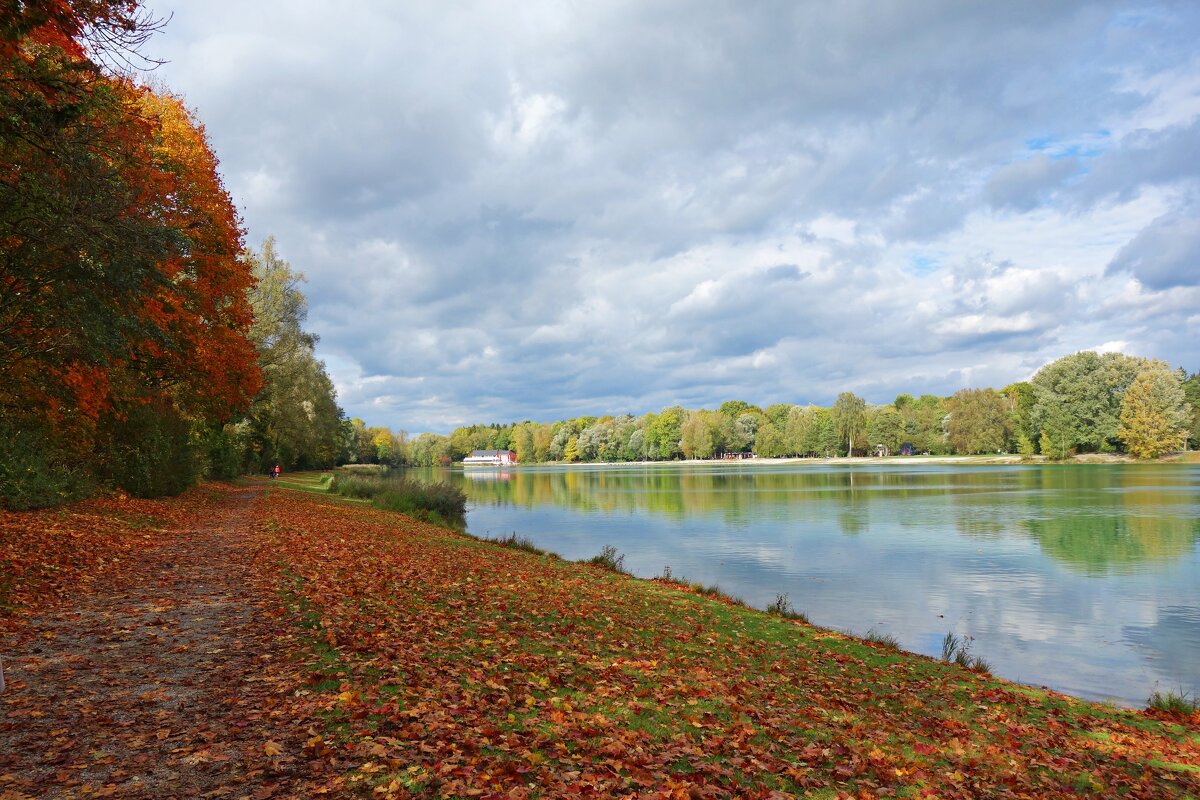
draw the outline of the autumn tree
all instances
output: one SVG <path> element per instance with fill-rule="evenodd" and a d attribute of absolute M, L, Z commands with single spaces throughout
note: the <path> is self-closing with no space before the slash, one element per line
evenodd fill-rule
<path fill-rule="evenodd" d="M 1124 443 L 1129 454 L 1137 458 L 1151 458 L 1182 448 L 1187 440 L 1189 417 L 1183 385 L 1178 375 L 1164 362 L 1155 360 L 1145 364 L 1124 393 L 1121 406 L 1119 436 Z"/>
<path fill-rule="evenodd" d="M 120 55 L 121 47 L 138 42 L 148 23 L 135 2 L 58 2 L 43 0 L 6 9 L 0 25 L 0 290 L 0 427 L 72 461 L 141 495 L 183 489 L 202 465 L 195 460 L 195 442 L 245 405 L 261 383 L 246 334 L 251 316 L 244 296 L 251 277 L 236 260 L 242 237 L 236 212 L 221 182 L 202 127 L 179 99 L 108 73 L 90 58 L 89 51 Z"/>
<path fill-rule="evenodd" d="M 963 454 L 996 453 L 1004 448 L 1009 434 L 1010 408 L 1004 397 L 993 389 L 961 389 L 947 401 L 948 418 L 946 424 L 946 432 L 949 442 L 956 452 Z"/>

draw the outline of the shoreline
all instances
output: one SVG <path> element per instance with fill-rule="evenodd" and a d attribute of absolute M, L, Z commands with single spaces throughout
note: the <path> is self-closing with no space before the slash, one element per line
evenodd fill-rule
<path fill-rule="evenodd" d="M 471 469 L 480 471 L 529 467 L 640 467 L 686 465 L 711 465 L 766 466 L 786 464 L 808 464 L 820 466 L 963 465 L 977 466 L 1048 465 L 1114 465 L 1191 463 L 1192 453 L 1178 453 L 1152 460 L 1141 461 L 1122 454 L 1102 453 L 1088 453 L 1057 461 L 1038 455 L 1028 458 L 1015 454 L 977 455 L 962 455 L 866 456 L 819 458 L 793 456 L 768 458 L 762 457 L 739 459 L 687 459 L 648 461 L 599 461 L 575 462 L 553 461 L 496 465 L 472 465 Z M 454 462 L 449 468 L 464 469 L 462 462 Z"/>

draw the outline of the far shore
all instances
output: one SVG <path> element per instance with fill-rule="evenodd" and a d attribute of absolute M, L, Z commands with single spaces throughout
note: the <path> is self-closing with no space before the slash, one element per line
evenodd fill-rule
<path fill-rule="evenodd" d="M 842 465 L 848 466 L 895 465 L 935 465 L 944 464 L 965 465 L 1064 464 L 1113 464 L 1168 463 L 1184 461 L 1194 453 L 1178 453 L 1152 461 L 1139 461 L 1122 454 L 1104 453 L 1079 454 L 1063 461 L 1054 461 L 1038 455 L 1028 458 L 1016 454 L 970 455 L 858 456 L 850 457 L 758 457 L 738 459 L 681 459 L 677 460 L 604 462 L 600 461 L 575 462 L 555 461 L 509 464 L 498 467 L 485 466 L 481 469 L 552 466 L 583 467 L 606 466 L 710 465 L 727 464 L 768 466 L 782 464 Z M 462 466 L 460 461 L 453 466 Z"/>

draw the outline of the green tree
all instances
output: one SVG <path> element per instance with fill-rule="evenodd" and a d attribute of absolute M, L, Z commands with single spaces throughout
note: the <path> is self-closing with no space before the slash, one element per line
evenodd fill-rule
<path fill-rule="evenodd" d="M 1187 442 L 1189 417 L 1183 385 L 1179 377 L 1166 363 L 1155 360 L 1147 363 L 1137 375 L 1124 394 L 1121 407 L 1119 435 L 1130 454 L 1137 458 L 1154 458 L 1164 453 L 1181 448 Z"/>
<path fill-rule="evenodd" d="M 924 394 L 918 398 L 906 404 L 900 409 L 905 421 L 905 441 L 912 444 L 918 452 L 928 452 L 934 454 L 943 454 L 949 452 L 949 445 L 946 439 L 944 426 L 947 411 L 944 400 L 936 395 Z"/>
<path fill-rule="evenodd" d="M 1023 381 L 1010 384 L 999 391 L 1004 397 L 1008 406 L 1010 435 L 1016 442 L 1022 435 L 1031 441 L 1035 438 L 1037 433 L 1032 424 L 1032 411 L 1036 401 L 1034 387 L 1030 382 Z"/>
<path fill-rule="evenodd" d="M 1186 402 L 1188 403 L 1191 420 L 1189 427 L 1189 443 L 1192 448 L 1200 448 L 1200 370 L 1190 376 L 1183 375 L 1183 385 Z"/>
<path fill-rule="evenodd" d="M 717 412 L 701 410 L 689 413 L 681 428 L 680 448 L 685 458 L 692 459 L 710 459 L 716 454 L 719 446 L 722 415 Z"/>
<path fill-rule="evenodd" d="M 649 424 L 646 430 L 646 449 L 653 459 L 669 460 L 676 458 L 682 454 L 680 443 L 685 410 L 678 406 L 671 406 L 660 411 Z"/>
<path fill-rule="evenodd" d="M 303 324 L 307 316 L 307 301 L 299 287 L 305 277 L 278 254 L 273 237 L 265 239 L 260 253 L 247 248 L 242 255 L 257 281 L 249 296 L 255 317 L 250 333 L 266 383 L 261 392 L 255 397 L 245 420 L 235 428 L 245 446 L 246 469 L 257 471 L 279 462 L 290 469 L 333 466 L 343 454 L 343 413 L 337 404 L 335 390 L 322 362 L 315 357 L 316 336 L 304 330 Z"/>
<path fill-rule="evenodd" d="M 890 405 L 879 408 L 872 416 L 868 428 L 869 443 L 874 447 L 883 446 L 890 455 L 898 452 L 904 441 L 905 432 L 904 425 L 904 418 L 900 412 Z"/>
<path fill-rule="evenodd" d="M 866 430 L 866 401 L 850 392 L 842 392 L 838 397 L 833 408 L 833 421 L 840 442 L 847 443 L 847 457 L 853 455 L 855 440 L 865 446 Z"/>
<path fill-rule="evenodd" d="M 1039 370 L 1032 380 L 1035 400 L 1031 413 L 1031 425 L 1041 433 L 1049 433 L 1056 453 L 1073 450 L 1084 452 L 1112 452 L 1122 445 L 1118 435 L 1122 396 L 1146 362 L 1142 359 L 1118 353 L 1097 354 L 1091 351 L 1082 351 L 1057 360 Z"/>
<path fill-rule="evenodd" d="M 785 434 L 785 428 L 780 428 L 772 419 L 768 418 L 763 421 L 757 432 L 755 447 L 756 454 L 765 458 L 775 458 L 790 455 L 788 444 Z M 786 427 L 786 417 L 783 423 Z"/>

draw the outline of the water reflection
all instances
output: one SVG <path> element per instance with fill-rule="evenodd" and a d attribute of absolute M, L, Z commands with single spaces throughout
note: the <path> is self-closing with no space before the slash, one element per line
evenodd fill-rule
<path fill-rule="evenodd" d="M 1200 466 L 1153 466 L 871 467 L 855 469 L 801 464 L 783 465 L 644 466 L 555 468 L 523 467 L 489 475 L 450 473 L 443 478 L 461 482 L 471 501 L 468 525 L 478 535 L 517 533 L 570 559 L 587 558 L 609 543 L 625 554 L 627 567 L 647 578 L 667 567 L 698 582 L 714 583 L 762 608 L 781 592 L 819 624 L 861 632 L 871 628 L 896 636 L 907 648 L 935 655 L 947 629 L 976 638 L 976 649 L 1005 677 L 1053 686 L 1076 694 L 1141 704 L 1155 687 L 1197 689 L 1200 654 Z"/>
<path fill-rule="evenodd" d="M 811 519 L 812 504 L 835 502 L 838 527 L 849 536 L 864 532 L 875 510 L 888 513 L 897 505 L 909 507 L 900 524 L 929 524 L 922 498 L 950 498 L 954 529 L 966 537 L 996 538 L 1012 531 L 1014 522 L 1037 541 L 1048 555 L 1085 574 L 1101 574 L 1108 571 L 1134 571 L 1145 562 L 1167 562 L 1189 553 L 1200 536 L 1196 471 L 1187 467 L 1070 466 L 994 468 L 869 468 L 861 470 L 829 468 L 742 468 L 722 466 L 684 468 L 665 466 L 465 471 L 464 476 L 474 484 L 468 494 L 475 505 L 499 504 L 530 508 L 553 506 L 600 513 L 646 512 L 675 518 L 717 516 L 729 523 L 740 524 L 774 510 L 795 521 Z"/>

